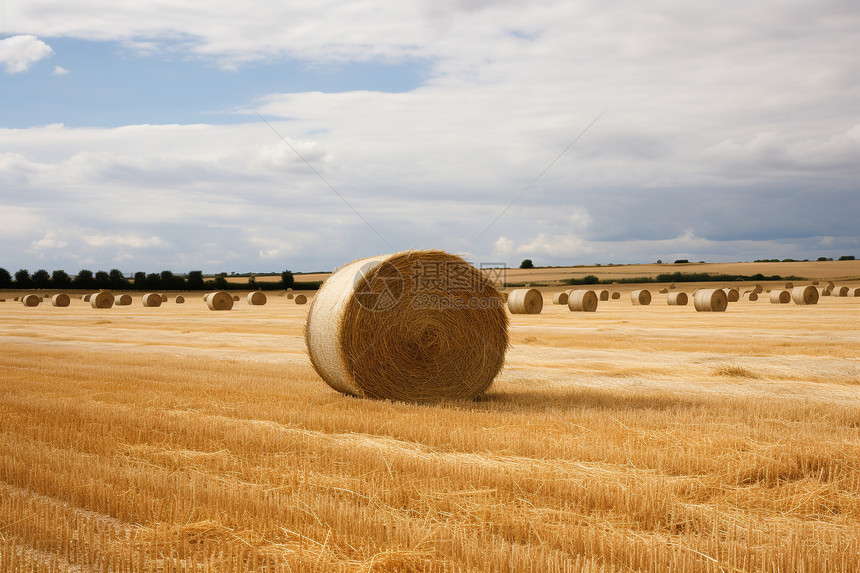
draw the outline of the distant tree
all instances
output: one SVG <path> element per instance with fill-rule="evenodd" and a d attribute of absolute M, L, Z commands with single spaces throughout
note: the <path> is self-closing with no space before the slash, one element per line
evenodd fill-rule
<path fill-rule="evenodd" d="M 0 268 L 0 288 L 10 288 L 12 285 L 12 276 L 6 268 Z"/>
<path fill-rule="evenodd" d="M 205 287 L 203 276 L 203 272 L 199 270 L 195 270 L 189 272 L 187 276 L 187 288 L 193 290 L 203 290 Z"/>
<path fill-rule="evenodd" d="M 588 275 L 583 278 L 583 284 L 597 284 L 599 283 L 599 279 L 597 276 L 593 275 Z"/>
<path fill-rule="evenodd" d="M 26 269 L 19 269 L 15 274 L 15 280 L 17 288 L 30 288 L 31 284 L 31 279 L 29 271 Z"/>
<path fill-rule="evenodd" d="M 656 264 L 663 264 L 663 261 L 660 259 L 659 258 L 656 262 Z"/>
<path fill-rule="evenodd" d="M 161 275 L 157 273 L 150 273 L 146 275 L 145 284 L 145 288 L 148 290 L 160 290 L 162 287 L 162 282 Z"/>
<path fill-rule="evenodd" d="M 679 259 L 674 261 L 674 264 L 685 264 L 689 263 L 689 260 L 687 259 Z"/>
<path fill-rule="evenodd" d="M 166 270 L 161 271 L 161 288 L 167 290 L 181 290 L 184 286 L 184 282 L 182 278 L 174 275 L 172 271 Z"/>
<path fill-rule="evenodd" d="M 51 277 L 47 270 L 43 269 L 40 269 L 33 273 L 31 279 L 31 283 L 34 288 L 41 289 L 45 289 L 51 287 Z"/>
<path fill-rule="evenodd" d="M 94 289 L 96 284 L 94 276 L 92 271 L 86 269 L 82 269 L 77 274 L 73 281 L 73 285 L 77 288 L 82 289 Z"/>
<path fill-rule="evenodd" d="M 139 271 L 134 274 L 133 283 L 133 287 L 137 290 L 146 290 L 147 286 L 146 287 L 146 282 L 147 276 L 145 272 Z"/>
<path fill-rule="evenodd" d="M 69 288 L 72 284 L 72 280 L 70 276 L 63 270 L 55 270 L 52 272 L 51 281 L 54 288 L 58 289 L 62 289 Z"/>
<path fill-rule="evenodd" d="M 827 261 L 832 261 L 832 258 L 822 257 L 820 257 L 816 260 L 820 262 Z"/>
<path fill-rule="evenodd" d="M 220 273 L 215 277 L 214 282 L 217 289 L 222 290 L 226 289 L 228 285 L 226 278 L 227 274 L 225 273 Z"/>
<path fill-rule="evenodd" d="M 256 281 L 256 278 L 254 274 L 251 274 L 248 280 L 248 288 L 254 290 L 258 288 Z"/>
<path fill-rule="evenodd" d="M 524 259 L 521 263 L 520 267 L 518 268 L 525 269 L 530 269 L 534 268 L 533 260 L 529 259 Z"/>
<path fill-rule="evenodd" d="M 95 273 L 94 278 L 96 284 L 96 288 L 100 289 L 109 290 L 111 287 L 111 281 L 109 273 L 102 270 L 100 270 Z"/>
<path fill-rule="evenodd" d="M 123 274 L 120 270 L 114 268 L 109 271 L 109 276 L 110 288 L 119 290 L 124 289 L 128 287 L 128 283 Z"/>
<path fill-rule="evenodd" d="M 281 280 L 284 288 L 292 288 L 295 282 L 293 274 L 290 270 L 286 270 L 281 273 Z"/>
<path fill-rule="evenodd" d="M 845 256 L 840 256 L 838 260 L 841 261 L 851 261 L 855 260 L 855 256 L 851 255 L 843 255 Z"/>

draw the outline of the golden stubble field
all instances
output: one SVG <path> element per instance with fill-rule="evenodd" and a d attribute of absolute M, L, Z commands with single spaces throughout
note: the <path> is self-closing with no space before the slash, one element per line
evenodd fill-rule
<path fill-rule="evenodd" d="M 180 306 L 171 301 L 156 309 L 134 305 L 97 310 L 76 299 L 68 309 L 0 302 L 0 571 L 774 571 L 860 571 L 860 298 L 823 297 L 817 306 L 775 305 L 767 301 L 731 303 L 726 313 L 696 313 L 691 306 L 669 308 L 653 284 L 654 300 L 648 307 L 632 307 L 625 284 L 621 300 L 601 302 L 597 313 L 574 313 L 552 303 L 548 288 L 542 315 L 512 316 L 511 343 L 504 372 L 482 401 L 416 405 L 355 399 L 330 390 L 310 367 L 301 335 L 308 307 L 271 294 L 267 306 L 253 307 L 240 300 L 231 312 L 209 312 L 197 293 Z M 700 285 L 677 285 L 687 292 Z"/>

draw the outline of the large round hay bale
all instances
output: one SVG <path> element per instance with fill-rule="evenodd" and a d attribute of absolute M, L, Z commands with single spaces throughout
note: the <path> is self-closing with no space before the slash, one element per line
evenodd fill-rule
<path fill-rule="evenodd" d="M 770 292 L 770 302 L 776 304 L 785 304 L 791 302 L 791 293 L 786 290 L 775 289 Z"/>
<path fill-rule="evenodd" d="M 617 291 L 611 293 L 611 299 L 613 300 L 617 300 L 621 298 L 621 293 Z"/>
<path fill-rule="evenodd" d="M 728 306 L 728 297 L 723 289 L 700 289 L 695 292 L 693 301 L 695 310 L 701 312 L 725 312 Z"/>
<path fill-rule="evenodd" d="M 175 299 L 175 303 L 178 304 L 183 304 L 185 301 L 185 297 L 181 295 L 177 295 Z"/>
<path fill-rule="evenodd" d="M 123 294 L 114 296 L 114 305 L 119 306 L 127 306 L 132 304 L 132 299 L 131 295 L 127 294 Z"/>
<path fill-rule="evenodd" d="M 748 300 L 752 302 L 753 302 L 757 301 L 759 297 L 758 293 L 754 292 L 750 292 L 748 296 Z"/>
<path fill-rule="evenodd" d="M 633 305 L 649 305 L 651 301 L 651 294 L 649 290 L 645 289 L 635 290 L 631 292 L 631 298 Z"/>
<path fill-rule="evenodd" d="M 114 301 L 114 296 L 112 293 L 105 291 L 99 291 L 101 292 L 91 294 L 89 301 L 92 307 L 93 308 L 104 309 L 113 307 Z"/>
<path fill-rule="evenodd" d="M 740 296 L 738 290 L 731 288 L 724 289 L 727 296 L 727 302 L 735 302 L 739 301 Z"/>
<path fill-rule="evenodd" d="M 684 292 L 673 292 L 668 294 L 667 301 L 667 305 L 678 306 L 684 306 L 688 304 L 688 295 Z"/>
<path fill-rule="evenodd" d="M 560 292 L 554 293 L 552 301 L 554 305 L 566 305 L 568 301 L 569 295 L 567 291 Z"/>
<path fill-rule="evenodd" d="M 265 305 L 267 302 L 267 298 L 265 294 L 261 291 L 250 292 L 247 296 L 247 301 L 249 305 Z"/>
<path fill-rule="evenodd" d="M 155 293 L 145 293 L 142 298 L 142 303 L 144 307 L 160 307 L 163 301 L 163 297 L 159 294 Z"/>
<path fill-rule="evenodd" d="M 316 294 L 308 314 L 305 336 L 311 362 L 322 378 L 334 389 L 350 395 L 419 402 L 477 397 L 487 389 L 502 367 L 508 342 L 507 331 L 508 320 L 502 298 L 494 286 L 476 269 L 459 257 L 440 251 L 410 251 L 356 261 L 344 266 L 327 280 Z M 441 263 L 449 277 L 459 277 L 456 286 L 423 279 L 421 268 L 437 269 Z"/>
<path fill-rule="evenodd" d="M 27 294 L 20 298 L 22 304 L 26 307 L 35 307 L 39 305 L 43 300 L 40 296 L 33 294 Z"/>
<path fill-rule="evenodd" d="M 513 289 L 509 294 L 507 301 L 508 308 L 512 314 L 539 314 L 543 306 L 543 299 L 541 294 L 537 289 L 529 288 Z"/>
<path fill-rule="evenodd" d="M 763 286 L 760 284 L 755 284 L 753 290 L 754 293 L 761 294 L 763 291 Z"/>
<path fill-rule="evenodd" d="M 817 304 L 819 297 L 819 291 L 813 286 L 799 286 L 793 288 L 791 292 L 791 298 L 797 305 L 812 305 Z"/>
<path fill-rule="evenodd" d="M 600 301 L 608 301 L 610 298 L 610 293 L 609 291 L 604 289 L 598 292 L 598 296 Z"/>
<path fill-rule="evenodd" d="M 204 299 L 209 309 L 215 311 L 229 310 L 232 309 L 234 301 L 233 297 L 229 293 L 222 291 L 214 291 L 216 292 L 211 292 L 205 295 Z"/>
<path fill-rule="evenodd" d="M 847 297 L 849 293 L 849 288 L 846 286 L 836 286 L 832 291 L 832 296 L 843 297 Z"/>
<path fill-rule="evenodd" d="M 68 307 L 70 304 L 70 298 L 68 294 L 62 293 L 52 295 L 51 300 L 52 306 L 57 307 Z"/>
<path fill-rule="evenodd" d="M 307 303 L 307 296 L 303 294 L 299 294 L 295 296 L 294 300 L 295 304 L 299 305 L 303 305 Z"/>
<path fill-rule="evenodd" d="M 570 311 L 591 312 L 597 311 L 598 303 L 598 297 L 596 292 L 592 290 L 586 290 L 574 290 L 570 293 L 567 304 Z"/>

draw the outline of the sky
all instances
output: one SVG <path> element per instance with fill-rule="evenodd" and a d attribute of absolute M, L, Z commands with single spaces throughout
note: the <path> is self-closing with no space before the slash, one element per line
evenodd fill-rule
<path fill-rule="evenodd" d="M 447 0 L 275 2 L 52 0 L 0 0 L 0 266 L 9 270 L 77 270 L 259 272 L 331 270 L 359 258 L 409 249 L 444 249 L 475 263 L 517 266 L 527 257 L 537 265 L 617 264 L 683 260 L 719 262 L 860 255 L 860 4 L 853 0 L 752 0 L 748 2 Z"/>

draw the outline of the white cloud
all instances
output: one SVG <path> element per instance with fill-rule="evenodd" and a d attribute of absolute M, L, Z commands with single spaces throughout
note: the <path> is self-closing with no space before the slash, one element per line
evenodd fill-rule
<path fill-rule="evenodd" d="M 60 76 L 69 74 L 69 71 L 61 66 L 55 66 L 53 73 L 53 75 Z"/>
<path fill-rule="evenodd" d="M 0 64 L 5 64 L 7 74 L 13 74 L 27 71 L 33 64 L 54 54 L 53 48 L 35 36 L 31 35 L 17 35 L 0 40 Z"/>
<path fill-rule="evenodd" d="M 36 251 L 51 249 L 63 249 L 69 246 L 68 241 L 57 239 L 53 231 L 48 231 L 43 238 L 32 243 L 32 249 Z"/>
<path fill-rule="evenodd" d="M 518 254 L 535 255 L 543 255 L 549 258 L 560 257 L 575 257 L 594 252 L 594 248 L 590 246 L 579 237 L 575 235 L 549 235 L 545 233 L 540 233 L 537 237 L 517 247 L 516 251 Z"/>
<path fill-rule="evenodd" d="M 83 235 L 81 238 L 86 245 L 93 247 L 114 247 L 118 246 L 139 249 L 154 247 L 164 247 L 168 244 L 157 236 L 144 237 L 133 235 L 109 235 L 95 234 L 93 235 Z"/>

